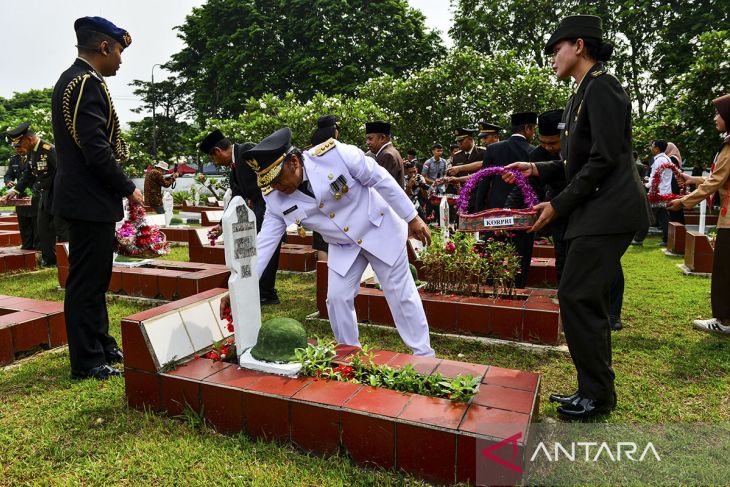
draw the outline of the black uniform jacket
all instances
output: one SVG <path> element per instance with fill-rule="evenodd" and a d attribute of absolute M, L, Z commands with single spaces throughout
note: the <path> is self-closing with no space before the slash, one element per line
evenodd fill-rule
<path fill-rule="evenodd" d="M 61 75 L 54 88 L 52 98 L 52 119 L 58 162 L 53 191 L 53 213 L 65 218 L 97 222 L 116 222 L 123 218 L 122 198 L 131 194 L 136 186 L 123 172 L 116 158 L 112 145 L 119 127 L 111 100 L 102 77 L 83 60 L 77 59 L 72 66 Z"/>
<path fill-rule="evenodd" d="M 452 160 L 452 167 L 456 167 L 467 164 L 475 162 L 482 161 L 484 157 L 486 149 L 478 146 L 474 146 L 470 153 L 463 151 L 458 151 L 453 155 Z M 465 172 L 461 172 L 454 175 L 458 177 L 464 176 L 469 174 Z"/>
<path fill-rule="evenodd" d="M 260 231 L 266 208 L 266 204 L 261 191 L 257 183 L 257 176 L 253 169 L 244 161 L 243 154 L 243 144 L 234 144 L 233 148 L 235 165 L 232 168 L 230 175 L 230 186 L 232 193 L 232 197 L 240 196 L 245 200 L 250 200 L 252 204 L 252 208 L 257 220 L 257 229 Z"/>
<path fill-rule="evenodd" d="M 27 187 L 33 189 L 34 194 L 38 194 L 38 204 L 40 208 L 46 211 L 50 211 L 50 199 L 52 192 L 57 163 L 56 158 L 56 153 L 53 145 L 42 140 L 38 139 L 38 143 L 28 154 L 28 161 L 15 188 L 19 193 L 23 193 Z"/>
<path fill-rule="evenodd" d="M 15 154 L 8 160 L 8 168 L 2 182 L 7 183 L 12 181 L 16 183 L 16 190 L 17 188 L 17 184 L 22 177 L 25 169 L 28 165 L 28 160 L 27 156 L 22 156 Z M 32 197 L 30 206 L 17 206 L 16 211 L 17 215 L 23 217 L 33 217 L 37 215 L 38 211 L 38 197 L 36 188 L 32 187 L 33 196 Z"/>
<path fill-rule="evenodd" d="M 513 135 L 507 139 L 490 145 L 486 149 L 482 168 L 501 166 L 505 166 L 513 162 L 527 161 L 530 153 L 535 148 L 525 138 L 518 135 Z M 515 187 L 506 183 L 498 176 L 482 179 L 477 188 L 476 203 L 478 211 L 494 208 L 504 208 L 510 193 Z"/>
<path fill-rule="evenodd" d="M 602 64 L 598 63 L 590 69 L 569 101 L 562 120 L 565 125 L 561 130 L 561 152 L 566 159 L 562 161 L 537 162 L 542 182 L 565 179 L 568 185 L 550 201 L 559 215 L 568 218 L 568 226 L 565 235 L 566 239 L 585 236 L 634 232 L 648 224 L 648 208 L 642 185 L 634 165 L 632 150 L 631 104 L 629 98 L 616 78 L 604 72 Z"/>

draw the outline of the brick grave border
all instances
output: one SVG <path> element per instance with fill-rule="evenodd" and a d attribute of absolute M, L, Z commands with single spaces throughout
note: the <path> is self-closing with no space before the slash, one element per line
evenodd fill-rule
<path fill-rule="evenodd" d="M 20 232 L 17 230 L 0 230 L 0 247 L 13 247 L 20 246 L 22 243 Z"/>
<path fill-rule="evenodd" d="M 419 290 L 430 329 L 445 333 L 492 337 L 521 342 L 557 345 L 561 343 L 561 326 L 559 306 L 556 301 L 554 290 L 529 288 L 516 290 L 520 294 L 527 295 L 526 299 L 509 299 L 437 294 Z M 358 321 L 386 325 L 395 326 L 391 312 L 382 290 L 369 287 L 362 284 L 355 299 L 355 308 Z M 317 266 L 317 307 L 320 319 L 328 319 L 326 300 L 328 284 L 328 271 L 326 261 L 318 261 Z"/>
<path fill-rule="evenodd" d="M 705 274 L 711 274 L 712 272 L 714 257 L 714 250 L 710 242 L 708 236 L 697 231 L 687 230 L 685 238 L 684 266 L 692 273 Z"/>
<path fill-rule="evenodd" d="M 219 334 L 213 314 L 225 289 L 216 289 L 123 318 L 121 323 L 125 362 L 126 397 L 129 406 L 141 410 L 165 411 L 171 416 L 180 415 L 188 407 L 201 414 L 220 433 L 231 434 L 242 432 L 251 437 L 291 444 L 304 451 L 320 455 L 346 453 L 353 462 L 367 466 L 403 471 L 429 482 L 451 484 L 455 482 L 477 483 L 477 452 L 488 446 L 503 445 L 506 439 L 518 437 L 514 457 L 502 449 L 509 462 L 524 468 L 531 425 L 539 415 L 540 374 L 485 365 L 421 357 L 381 350 L 375 351 L 376 362 L 399 368 L 410 363 L 422 374 L 440 373 L 447 377 L 468 373 L 481 378 L 480 392 L 467 403 L 457 403 L 442 399 L 343 382 L 318 380 L 306 377 L 290 378 L 244 370 L 235 365 L 192 358 L 205 343 L 202 329 L 207 327 L 210 336 Z M 490 474 L 499 473 L 505 485 L 521 483 L 520 475 L 497 463 L 489 463 Z M 345 363 L 358 348 L 339 346 L 337 360 Z M 164 367 L 164 361 L 171 357 L 183 359 Z M 172 338 L 180 339 L 176 349 L 172 344 Z"/>
<path fill-rule="evenodd" d="M 108 288 L 108 292 L 148 298 L 161 298 L 167 300 L 172 300 L 188 297 L 213 288 L 226 287 L 231 272 L 223 265 L 163 260 L 153 260 L 144 267 L 130 267 L 114 266 Z M 64 289 L 68 276 L 69 267 L 67 245 L 57 243 L 57 264 L 59 285 Z"/>
<path fill-rule="evenodd" d="M 32 271 L 36 269 L 38 263 L 37 252 L 32 250 L 26 250 L 10 248 L 0 248 L 0 273 L 19 271 Z"/>
<path fill-rule="evenodd" d="M 12 296 L 0 295 L 0 366 L 7 365 L 15 361 L 19 354 L 31 352 L 39 348 L 46 350 L 62 346 L 67 343 L 67 339 L 63 308 L 63 302 L 44 301 Z"/>
<path fill-rule="evenodd" d="M 190 262 L 198 262 L 216 264 L 225 264 L 225 252 L 222 239 L 219 239 L 213 247 L 207 240 L 207 236 L 208 228 L 197 228 L 188 234 L 189 238 L 188 245 Z M 277 270 L 293 272 L 308 272 L 316 270 L 317 252 L 308 245 L 302 245 L 286 243 L 282 245 L 280 253 L 279 266 Z"/>

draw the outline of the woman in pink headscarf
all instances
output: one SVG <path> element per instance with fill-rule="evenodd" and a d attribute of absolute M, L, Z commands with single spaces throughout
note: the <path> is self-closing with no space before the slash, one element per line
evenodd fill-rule
<path fill-rule="evenodd" d="M 665 154 L 681 171 L 682 167 L 682 158 L 679 150 L 675 144 L 671 142 L 668 142 Z M 668 211 L 670 222 L 677 222 L 685 225 L 684 211 L 681 209 L 678 211 Z M 680 190 L 679 184 L 675 176 L 673 174 L 671 185 L 673 194 L 679 194 Z"/>

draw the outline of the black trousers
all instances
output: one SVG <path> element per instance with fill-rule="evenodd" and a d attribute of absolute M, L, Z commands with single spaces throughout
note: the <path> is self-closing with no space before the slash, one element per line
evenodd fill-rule
<path fill-rule="evenodd" d="M 556 273 L 557 283 L 559 284 L 564 270 L 567 251 L 567 244 L 564 237 L 567 227 L 567 218 L 558 217 L 557 219 L 553 221 L 550 225 L 553 238 L 553 242 L 556 262 Z"/>
<path fill-rule="evenodd" d="M 597 400 L 613 401 L 615 375 L 612 368 L 611 331 L 609 323 L 609 296 L 612 283 L 620 266 L 620 260 L 632 240 L 633 233 L 604 235 L 576 237 L 568 241 L 565 267 L 558 289 L 558 293 L 565 336 L 572 359 L 577 371 L 579 393 L 583 396 Z"/>
<path fill-rule="evenodd" d="M 666 208 L 657 208 L 655 211 L 656 223 L 658 228 L 662 229 L 662 242 L 666 243 L 668 239 L 668 233 L 669 213 Z"/>
<path fill-rule="evenodd" d="M 64 307 L 70 357 L 72 372 L 83 372 L 106 363 L 105 353 L 118 345 L 115 339 L 109 335 L 109 324 L 105 296 L 111 276 L 113 261 L 114 223 L 103 223 L 78 220 L 68 220 L 69 230 L 69 275 L 67 280 Z"/>
<path fill-rule="evenodd" d="M 69 240 L 69 235 L 68 224 L 63 218 L 50 214 L 44 207 L 39 207 L 37 219 L 37 227 L 39 239 L 39 248 L 41 251 L 44 265 L 49 266 L 56 266 L 56 255 L 55 248 L 56 242 L 65 242 Z"/>
<path fill-rule="evenodd" d="M 730 320 L 730 228 L 721 228 L 717 230 L 717 238 L 715 244 L 711 288 L 711 298 L 713 317 L 720 320 Z"/>
<path fill-rule="evenodd" d="M 621 264 L 619 262 L 618 271 L 611 285 L 610 293 L 609 312 L 609 317 L 612 323 L 614 322 L 621 321 L 621 316 L 625 283 L 624 275 Z"/>
<path fill-rule="evenodd" d="M 518 254 L 520 255 L 520 273 L 516 276 L 515 285 L 518 288 L 523 288 L 526 286 L 529 270 L 530 270 L 535 234 L 524 231 L 514 231 L 515 236 L 513 237 L 512 241 Z"/>
<path fill-rule="evenodd" d="M 22 244 L 20 249 L 27 250 L 33 250 L 37 249 L 38 239 L 36 225 L 36 216 L 17 215 Z"/>

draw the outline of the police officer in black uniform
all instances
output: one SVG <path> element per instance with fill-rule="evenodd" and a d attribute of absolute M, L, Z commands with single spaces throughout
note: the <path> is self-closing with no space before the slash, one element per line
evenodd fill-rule
<path fill-rule="evenodd" d="M 257 233 L 261 230 L 266 210 L 266 204 L 261 191 L 257 183 L 256 175 L 249 165 L 243 162 L 242 154 L 256 145 L 251 142 L 240 144 L 234 144 L 222 134 L 221 130 L 214 130 L 201 141 L 199 148 L 202 152 L 210 156 L 217 166 L 231 166 L 230 181 L 230 186 L 232 193 L 232 197 L 240 196 L 246 201 L 251 203 L 251 208 L 257 219 Z M 280 245 L 274 253 L 259 281 L 260 300 L 262 305 L 274 305 L 280 303 L 276 287 L 276 274 L 278 269 L 280 250 Z"/>
<path fill-rule="evenodd" d="M 618 80 L 604 70 L 602 62 L 610 58 L 613 47 L 603 41 L 602 23 L 599 17 L 584 15 L 566 17 L 546 44 L 545 52 L 553 56 L 553 67 L 559 79 L 573 77 L 577 86 L 567 105 L 560 125 L 562 154 L 565 159 L 538 163 L 519 162 L 508 166 L 522 171 L 525 176 L 539 176 L 541 182 L 565 179 L 567 186 L 550 201 L 535 205 L 540 217 L 531 230 L 535 232 L 559 216 L 569 219 L 565 235 L 567 243 L 566 261 L 558 292 L 565 336 L 577 372 L 578 390 L 572 394 L 552 394 L 549 401 L 560 403 L 557 412 L 568 419 L 584 419 L 610 412 L 616 405 L 609 319 L 609 293 L 623 255 L 637 230 L 648 222 L 648 214 L 643 187 L 634 166 L 632 151 L 631 103 Z"/>
<path fill-rule="evenodd" d="M 122 361 L 123 356 L 114 338 L 109 335 L 109 323 L 105 298 L 112 271 L 115 236 L 115 223 L 123 218 L 122 198 L 127 197 L 131 204 L 143 205 L 142 193 L 121 169 L 120 162 L 127 159 L 128 151 L 120 132 L 121 128 L 104 77 L 115 75 L 121 63 L 121 52 L 131 44 L 131 38 L 125 30 L 100 17 L 83 17 L 73 23 L 77 38 L 78 58 L 60 77 L 54 88 L 52 98 L 52 118 L 58 161 L 54 187 L 52 211 L 69 221 L 69 269 L 64 306 L 72 375 L 76 379 L 88 378 L 103 379 L 121 375 L 122 371 L 110 365 Z"/>
<path fill-rule="evenodd" d="M 27 156 L 27 163 L 16 186 L 9 191 L 6 199 L 16 194 L 23 194 L 26 188 L 33 188 L 38 195 L 38 210 L 36 224 L 39 240 L 39 245 L 42 255 L 42 265 L 47 266 L 56 266 L 56 260 L 55 245 L 57 241 L 64 242 L 68 240 L 68 228 L 66 222 L 61 217 L 53 215 L 51 211 L 51 200 L 56 169 L 56 152 L 53 145 L 41 140 L 30 128 L 28 121 L 7 132 L 18 154 L 22 156 Z"/>
<path fill-rule="evenodd" d="M 36 222 L 38 210 L 38 201 L 37 192 L 34 187 L 32 191 L 31 205 L 22 205 L 16 206 L 16 211 L 22 242 L 21 249 L 26 250 L 35 250 L 39 249 L 38 234 L 36 227 Z M 27 162 L 27 156 L 23 156 L 16 154 L 9 159 L 7 172 L 4 176 L 4 182 L 7 188 L 11 188 L 15 186 L 21 177 Z"/>

